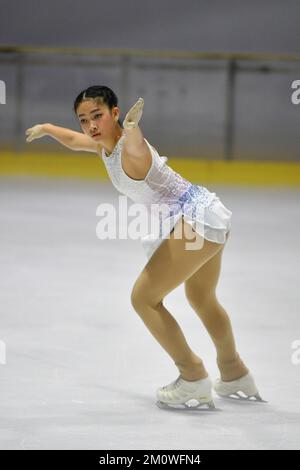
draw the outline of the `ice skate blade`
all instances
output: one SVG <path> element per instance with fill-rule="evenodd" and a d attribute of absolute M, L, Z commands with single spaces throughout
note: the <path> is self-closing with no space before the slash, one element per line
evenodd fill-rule
<path fill-rule="evenodd" d="M 218 394 L 219 397 L 235 401 L 241 401 L 254 402 L 269 403 L 265 400 L 263 400 L 259 394 L 258 392 L 257 394 L 250 396 L 244 396 L 242 395 L 238 392 L 237 392 L 230 395 L 220 395 Z"/>
<path fill-rule="evenodd" d="M 193 410 L 202 412 L 205 411 L 218 411 L 218 407 L 217 409 L 213 401 L 206 403 L 199 403 L 199 401 L 197 405 L 188 405 L 187 403 L 177 404 L 170 404 L 157 400 L 156 404 L 159 408 L 163 409 L 172 410 L 178 411 L 176 410 L 185 411 L 193 411 Z"/>

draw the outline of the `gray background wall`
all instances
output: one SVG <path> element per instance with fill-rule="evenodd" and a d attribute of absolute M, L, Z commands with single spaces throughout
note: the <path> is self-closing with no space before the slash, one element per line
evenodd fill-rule
<path fill-rule="evenodd" d="M 113 2 L 97 0 L 80 1 L 76 0 L 27 0 L 23 2 L 16 0 L 1 0 L 0 33 L 0 43 L 70 46 L 117 47 L 217 51 L 272 52 L 299 53 L 299 26 L 300 4 L 299 0 L 184 0 L 130 0 Z"/>
<path fill-rule="evenodd" d="M 111 87 L 118 94 L 123 115 L 128 107 L 141 95 L 145 100 L 145 110 L 141 125 L 148 139 L 165 153 L 211 158 L 224 158 L 224 146 L 226 119 L 226 61 L 179 60 L 136 58 L 130 60 L 127 71 L 128 84 L 124 87 L 124 65 L 121 58 L 87 58 L 84 65 L 67 65 L 72 58 L 67 56 L 58 62 L 54 54 L 48 64 L 41 63 L 47 58 L 41 53 L 39 64 L 33 62 L 37 56 L 26 56 L 21 76 L 23 98 L 21 104 L 17 91 L 18 69 L 15 62 L 6 63 L 7 55 L 0 54 L 0 76 L 7 84 L 7 106 L 1 108 L 0 146 L 9 146 L 18 141 L 19 148 L 24 147 L 23 130 L 37 122 L 48 122 L 80 130 L 72 111 L 72 101 L 82 89 L 94 84 L 104 84 Z M 23 3 L 1 0 L 0 44 L 89 47 L 195 51 L 293 53 L 299 53 L 298 43 L 300 2 L 271 0 L 257 1 L 177 1 L 132 1 L 111 3 L 91 0 L 84 3 L 68 0 L 47 2 L 30 0 Z M 235 159 L 295 160 L 299 158 L 298 134 L 300 107 L 291 104 L 291 82 L 300 77 L 300 63 L 266 62 L 252 63 L 239 62 L 235 88 L 234 144 L 232 154 Z M 45 145 L 46 139 L 35 143 L 36 149 Z M 50 138 L 48 144 L 58 148 Z M 16 54 L 11 60 L 19 60 Z"/>

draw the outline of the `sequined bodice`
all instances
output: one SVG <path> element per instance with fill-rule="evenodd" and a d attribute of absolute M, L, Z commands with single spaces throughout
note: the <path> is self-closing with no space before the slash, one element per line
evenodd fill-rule
<path fill-rule="evenodd" d="M 100 154 L 100 146 L 98 152 L 99 156 L 101 155 L 109 176 L 113 184 L 119 192 L 126 195 L 134 201 L 146 204 L 147 206 L 153 204 L 167 204 L 171 207 L 181 201 L 192 198 L 197 194 L 197 202 L 204 207 L 208 206 L 214 197 L 216 193 L 211 193 L 208 189 L 202 186 L 195 185 L 183 177 L 166 164 L 168 158 L 165 156 L 160 156 L 154 147 L 150 145 L 146 138 L 145 140 L 151 152 L 152 158 L 152 164 L 146 176 L 143 180 L 136 180 L 129 177 L 124 171 L 121 164 L 121 152 L 125 136 L 124 132 L 109 157 L 106 154 L 104 148 Z"/>

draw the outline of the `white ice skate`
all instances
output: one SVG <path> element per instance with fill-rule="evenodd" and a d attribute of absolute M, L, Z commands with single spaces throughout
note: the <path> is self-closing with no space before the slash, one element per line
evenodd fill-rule
<path fill-rule="evenodd" d="M 214 382 L 213 387 L 214 391 L 221 397 L 242 400 L 265 402 L 260 396 L 252 375 L 248 372 L 246 375 L 238 379 L 231 381 L 223 381 L 219 378 Z"/>
<path fill-rule="evenodd" d="M 212 382 L 209 377 L 195 381 L 190 381 L 184 380 L 180 375 L 176 380 L 165 386 L 158 389 L 156 393 L 157 401 L 157 406 L 161 408 L 189 409 L 190 410 L 205 406 L 210 410 L 215 408 L 212 395 Z"/>

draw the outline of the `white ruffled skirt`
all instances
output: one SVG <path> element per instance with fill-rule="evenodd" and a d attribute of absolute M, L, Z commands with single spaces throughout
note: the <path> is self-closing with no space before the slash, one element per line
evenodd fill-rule
<path fill-rule="evenodd" d="M 219 198 L 215 193 L 210 193 L 211 199 L 205 208 L 197 199 L 197 197 L 189 198 L 188 204 L 181 205 L 178 210 L 172 212 L 165 217 L 161 223 L 159 233 L 150 233 L 145 236 L 141 237 L 141 243 L 148 259 L 150 259 L 153 254 L 157 249 L 165 238 L 167 238 L 177 222 L 181 217 L 192 226 L 194 230 L 207 240 L 221 244 L 225 243 L 227 234 L 231 228 L 232 211 L 225 207 Z M 192 185 L 201 189 L 204 187 Z"/>

